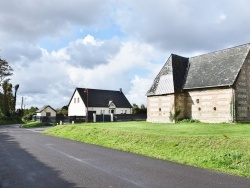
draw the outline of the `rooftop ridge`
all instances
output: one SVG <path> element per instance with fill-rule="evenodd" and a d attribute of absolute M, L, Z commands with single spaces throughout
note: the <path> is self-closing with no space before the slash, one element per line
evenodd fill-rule
<path fill-rule="evenodd" d="M 245 47 L 243 46 L 248 47 L 246 46 L 250 47 L 250 43 L 245 43 L 247 44 L 243 44 L 235 46 L 222 49 L 206 53 L 190 57 L 189 59 L 194 59 L 200 57 L 209 55 L 214 54 L 221 53 L 219 52 L 224 52 L 235 49 Z"/>

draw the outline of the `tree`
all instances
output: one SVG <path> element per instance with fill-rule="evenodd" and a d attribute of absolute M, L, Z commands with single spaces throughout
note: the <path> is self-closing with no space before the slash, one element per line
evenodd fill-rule
<path fill-rule="evenodd" d="M 14 90 L 15 88 L 14 100 L 14 104 L 13 105 L 15 106 L 13 107 L 15 112 L 16 108 L 16 97 L 17 91 L 19 87 L 19 84 L 17 84 L 16 86 L 15 84 Z"/>
<path fill-rule="evenodd" d="M 13 70 L 11 66 L 9 65 L 7 61 L 0 59 L 0 86 L 5 79 L 6 78 L 12 75 L 13 75 Z"/>
<path fill-rule="evenodd" d="M 3 93 L 3 103 L 2 110 L 7 117 L 8 117 L 12 114 L 13 114 L 14 111 L 13 106 L 13 101 L 14 101 L 12 93 L 12 85 L 13 84 L 9 83 L 9 79 L 5 80 L 4 80 L 2 85 Z"/>
<path fill-rule="evenodd" d="M 64 106 L 60 109 L 55 110 L 57 111 L 57 114 L 60 114 L 64 116 L 68 116 L 68 106 Z"/>
<path fill-rule="evenodd" d="M 146 109 L 145 105 L 142 104 L 140 108 L 137 104 L 133 104 L 132 113 L 135 114 L 142 114 L 147 113 L 147 107 Z"/>

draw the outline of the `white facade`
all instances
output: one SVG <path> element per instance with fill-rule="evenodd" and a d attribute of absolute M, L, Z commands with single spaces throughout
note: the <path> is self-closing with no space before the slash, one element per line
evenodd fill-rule
<path fill-rule="evenodd" d="M 82 99 L 77 90 L 76 90 L 73 97 L 72 98 L 68 107 L 68 116 L 86 116 L 86 107 Z"/>
<path fill-rule="evenodd" d="M 86 107 L 78 91 L 76 90 L 69 104 L 68 109 L 68 116 L 86 116 Z M 96 115 L 105 114 L 107 115 L 112 113 L 115 114 L 132 114 L 132 108 L 117 108 L 113 102 L 111 100 L 109 104 L 107 104 L 107 107 L 93 107 L 89 106 L 88 109 L 88 111 L 96 112 Z"/>

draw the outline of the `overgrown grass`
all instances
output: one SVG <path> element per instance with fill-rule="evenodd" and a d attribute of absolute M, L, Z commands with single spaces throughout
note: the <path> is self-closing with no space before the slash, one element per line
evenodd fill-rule
<path fill-rule="evenodd" d="M 180 163 L 201 167 L 243 176 L 250 178 L 250 124 L 216 124 L 194 123 L 161 124 L 142 122 L 124 122 L 122 123 L 100 123 L 90 124 L 68 125 L 61 125 L 45 131 L 46 134 L 52 135 L 94 144 L 140 154 L 161 159 L 173 161 Z"/>
<path fill-rule="evenodd" d="M 26 123 L 21 126 L 24 128 L 38 127 L 45 126 L 45 124 L 39 122 L 33 121 Z"/>

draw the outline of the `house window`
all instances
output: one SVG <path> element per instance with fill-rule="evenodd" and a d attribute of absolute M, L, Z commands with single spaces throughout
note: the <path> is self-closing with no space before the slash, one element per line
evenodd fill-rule
<path fill-rule="evenodd" d="M 76 103 L 76 98 L 74 98 L 74 103 Z"/>
<path fill-rule="evenodd" d="M 77 99 L 77 103 L 79 103 L 79 96 Z"/>
<path fill-rule="evenodd" d="M 46 112 L 46 117 L 50 117 L 51 116 L 51 112 Z"/>

